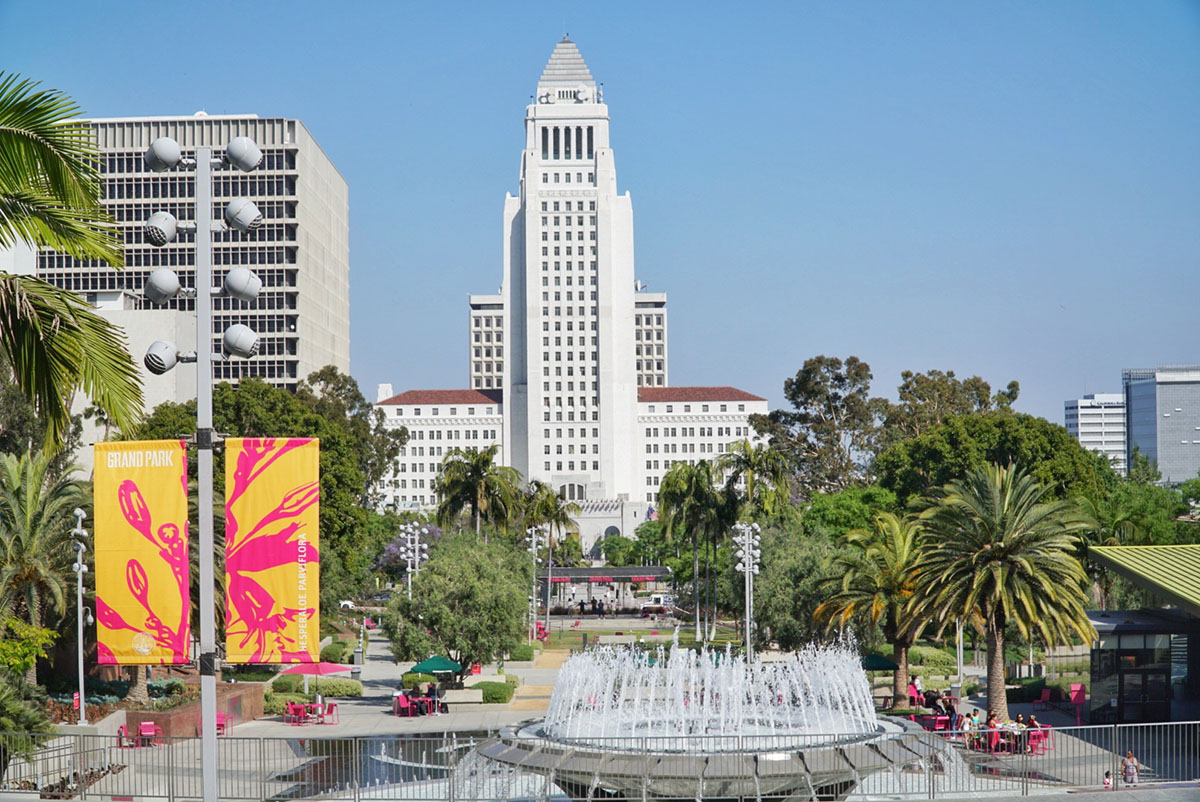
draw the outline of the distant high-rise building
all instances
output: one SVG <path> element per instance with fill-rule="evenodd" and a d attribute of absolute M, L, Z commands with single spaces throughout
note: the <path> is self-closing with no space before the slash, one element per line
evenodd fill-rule
<path fill-rule="evenodd" d="M 1114 469 L 1123 475 L 1126 471 L 1126 428 L 1124 395 L 1115 393 L 1086 395 L 1079 399 L 1064 401 L 1065 425 L 1069 433 L 1077 439 L 1085 448 L 1105 455 Z"/>
<path fill-rule="evenodd" d="M 749 416 L 767 413 L 767 400 L 729 386 L 669 387 L 666 293 L 649 291 L 635 279 L 632 202 L 628 193 L 618 194 L 607 104 L 574 42 L 558 42 L 538 82 L 534 102 L 527 106 L 517 194 L 504 199 L 503 278 L 499 294 L 469 296 L 468 390 L 412 390 L 393 395 L 389 384 L 376 395 L 389 426 L 407 426 L 411 436 L 395 466 L 385 504 L 425 509 L 436 503 L 436 485 L 444 456 L 455 448 L 498 447 L 497 461 L 518 469 L 526 480 L 540 480 L 582 507 L 576 518 L 585 551 L 606 534 L 631 534 L 657 504 L 661 479 L 674 463 L 716 459 L 735 440 L 754 439 Z"/>
<path fill-rule="evenodd" d="M 220 220 L 225 204 L 241 195 L 253 201 L 264 215 L 264 224 L 252 233 L 218 232 L 213 235 L 214 282 L 219 286 L 229 268 L 247 265 L 264 281 L 260 297 L 253 305 L 216 299 L 212 340 L 217 350 L 222 332 L 233 323 L 245 323 L 259 335 L 259 354 L 248 360 L 230 360 L 213 365 L 217 380 L 236 380 L 249 374 L 290 389 L 309 374 L 327 365 L 349 372 L 349 246 L 348 191 L 345 181 L 300 120 L 249 115 L 197 115 L 193 116 L 92 119 L 103 181 L 102 200 L 124 237 L 126 268 L 120 272 L 96 261 L 81 261 L 45 248 L 36 255 L 36 275 L 97 303 L 120 294 L 125 318 L 152 307 L 139 296 L 150 271 L 163 265 L 177 271 L 184 287 L 194 287 L 194 238 L 182 233 L 176 241 L 158 249 L 144 239 L 141 228 L 153 211 L 169 211 L 182 221 L 192 220 L 194 175 L 184 168 L 156 174 L 144 169 L 142 156 L 154 138 L 173 137 L 188 157 L 200 146 L 211 146 L 218 156 L 231 138 L 242 135 L 251 137 L 265 154 L 262 164 L 250 174 L 227 168 L 214 169 L 214 219 Z M 195 311 L 193 298 L 178 298 L 167 307 Z"/>
<path fill-rule="evenodd" d="M 1127 464 L 1132 465 L 1134 450 L 1144 454 L 1160 472 L 1164 483 L 1173 484 L 1195 478 L 1200 470 L 1200 365 L 1160 366 L 1154 369 L 1127 369 L 1122 373 L 1126 414 L 1127 448 L 1126 454 Z"/>

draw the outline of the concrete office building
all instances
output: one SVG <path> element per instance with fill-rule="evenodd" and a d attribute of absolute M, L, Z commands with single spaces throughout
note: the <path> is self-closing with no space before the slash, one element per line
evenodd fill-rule
<path fill-rule="evenodd" d="M 472 295 L 469 300 L 469 390 L 415 390 L 393 396 L 391 386 L 381 386 L 377 401 L 391 426 L 407 425 L 414 434 L 397 466 L 386 502 L 399 507 L 429 507 L 435 503 L 434 485 L 442 458 L 451 448 L 499 445 L 500 461 L 519 470 L 526 480 L 542 480 L 584 509 L 577 521 L 585 550 L 603 533 L 631 534 L 656 502 L 661 477 L 676 460 L 714 459 L 733 440 L 750 437 L 749 415 L 767 412 L 766 400 L 731 387 L 669 387 L 666 294 L 647 291 L 635 278 L 631 195 L 618 192 L 607 104 L 574 42 L 559 41 L 537 85 L 534 103 L 527 106 L 517 194 L 505 197 L 502 286 L 497 295 Z"/>
<path fill-rule="evenodd" d="M 1200 365 L 1162 366 L 1152 369 L 1127 369 L 1122 372 L 1127 434 L 1127 463 L 1131 465 L 1135 448 L 1147 457 L 1161 471 L 1163 484 L 1174 484 L 1195 478 L 1200 470 Z"/>
<path fill-rule="evenodd" d="M 184 221 L 192 220 L 193 174 L 185 169 L 153 174 L 142 166 L 142 156 L 153 140 L 164 135 L 178 141 L 186 157 L 198 146 L 212 146 L 218 156 L 230 139 L 241 134 L 253 138 L 265 154 L 261 166 L 249 174 L 229 168 L 214 169 L 215 219 L 229 200 L 242 195 L 254 201 L 265 217 L 262 227 L 248 235 L 225 231 L 213 233 L 214 282 L 219 285 L 228 269 L 243 265 L 253 269 L 263 281 L 263 292 L 253 305 L 216 300 L 212 341 L 217 349 L 223 329 L 236 322 L 250 326 L 259 335 L 259 353 L 253 359 L 218 362 L 214 368 L 217 381 L 252 375 L 289 389 L 310 373 L 330 364 L 349 372 L 349 252 L 348 185 L 301 122 L 293 119 L 199 113 L 190 117 L 146 117 L 91 120 L 100 154 L 103 204 L 113 216 L 125 241 L 126 270 L 116 271 L 99 262 L 78 260 L 46 249 L 36 254 L 36 275 L 58 286 L 79 293 L 92 301 L 129 292 L 120 304 L 130 316 L 152 307 L 139 296 L 150 271 L 164 265 L 177 271 L 185 288 L 194 286 L 194 238 L 186 233 L 165 247 L 155 248 L 143 239 L 142 225 L 152 212 L 164 210 Z M 173 300 L 168 308 L 194 312 L 194 298 Z M 147 387 L 167 379 L 147 379 Z"/>
<path fill-rule="evenodd" d="M 1124 395 L 1116 393 L 1086 395 L 1079 399 L 1072 399 L 1064 402 L 1064 417 L 1066 429 L 1086 448 L 1105 455 L 1114 469 L 1123 475 L 1126 471 L 1126 428 Z"/>

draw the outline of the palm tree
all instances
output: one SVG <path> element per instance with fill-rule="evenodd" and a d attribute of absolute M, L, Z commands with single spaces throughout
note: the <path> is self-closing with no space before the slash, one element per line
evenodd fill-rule
<path fill-rule="evenodd" d="M 530 484 L 527 492 L 526 521 L 528 525 L 540 527 L 545 526 L 550 531 L 547 540 L 547 567 L 553 571 L 555 539 L 553 533 L 557 530 L 560 544 L 563 539 L 564 532 L 575 525 L 574 517 L 581 512 L 581 507 L 573 501 L 568 501 L 550 486 L 535 479 Z M 547 586 L 547 615 L 549 615 L 551 596 L 551 588 Z"/>
<path fill-rule="evenodd" d="M 1011 622 L 1026 641 L 1037 633 L 1046 644 L 1060 643 L 1074 633 L 1089 642 L 1096 634 L 1086 615 L 1086 575 L 1075 554 L 1077 534 L 1086 525 L 1073 502 L 1047 499 L 1051 490 L 1019 467 L 991 464 L 932 492 L 921 515 L 927 534 L 918 568 L 925 591 L 914 598 L 913 613 L 919 615 L 930 614 L 941 627 L 954 619 L 975 619 L 984 630 L 988 651 L 988 709 L 1005 721 L 1008 717 L 1004 678 L 1005 629 Z"/>
<path fill-rule="evenodd" d="M 21 686 L 20 680 L 0 675 L 0 781 L 4 778 L 12 758 L 31 758 L 41 744 L 49 740 L 55 728 L 44 707 L 29 698 L 29 689 Z"/>
<path fill-rule="evenodd" d="M 481 450 L 452 449 L 443 460 L 441 476 L 435 489 L 439 499 L 437 518 L 439 525 L 444 527 L 465 509 L 470 509 L 477 535 L 482 531 L 482 519 L 508 522 L 515 512 L 519 499 L 520 475 L 515 469 L 494 463 L 499 446 L 493 445 Z"/>
<path fill-rule="evenodd" d="M 90 126 L 80 120 L 80 109 L 62 92 L 36 89 L 37 83 L 0 73 L 0 249 L 20 243 L 49 247 L 81 259 L 101 259 L 119 268 L 123 257 L 121 239 L 99 201 L 100 177 Z M 46 444 L 58 444 L 70 422 L 71 395 L 79 387 L 123 429 L 135 424 L 142 408 L 140 377 L 127 351 L 123 332 L 96 314 L 80 297 L 31 276 L 0 273 L 0 352 L 11 364 L 16 382 L 47 421 Z"/>
<path fill-rule="evenodd" d="M 705 543 L 707 556 L 707 536 L 722 529 L 726 517 L 723 512 L 724 500 L 715 486 L 712 462 L 701 460 L 694 466 L 684 461 L 676 462 L 663 477 L 659 491 L 660 517 L 669 541 L 683 535 L 691 542 L 693 554 L 693 588 L 696 641 L 702 640 L 701 619 L 699 549 L 700 543 Z"/>
<path fill-rule="evenodd" d="M 1128 509 L 1108 499 L 1096 499 L 1085 496 L 1078 500 L 1085 524 L 1078 541 L 1078 554 L 1081 564 L 1086 567 L 1097 591 L 1099 605 L 1102 610 L 1107 608 L 1112 589 L 1113 577 L 1109 571 L 1088 560 L 1088 553 L 1092 546 L 1114 546 L 1134 540 L 1141 532 L 1134 514 Z"/>
<path fill-rule="evenodd" d="M 61 614 L 65 609 L 73 556 L 70 533 L 75 523 L 73 509 L 86 504 L 87 499 L 79 483 L 64 478 L 52 479 L 49 474 L 52 458 L 44 453 L 0 456 L 0 610 L 10 610 L 35 627 L 43 627 L 49 612 Z M 28 673 L 31 677 L 37 672 L 34 667 Z"/>
<path fill-rule="evenodd" d="M 831 565 L 838 577 L 828 583 L 833 595 L 817 607 L 815 614 L 818 620 L 828 620 L 831 629 L 835 623 L 843 628 L 853 617 L 863 614 L 873 623 L 880 624 L 885 640 L 893 646 L 893 655 L 899 667 L 894 676 L 893 697 L 897 704 L 906 697 L 908 684 L 908 651 L 919 636 L 926 619 L 913 613 L 911 601 L 922 585 L 916 568 L 920 555 L 921 524 L 912 518 L 902 518 L 890 512 L 876 514 L 873 530 L 856 529 L 843 534 L 842 541 L 848 550 L 832 558 Z"/>
<path fill-rule="evenodd" d="M 762 444 L 752 444 L 749 438 L 729 443 L 726 448 L 726 452 L 717 458 L 716 465 L 717 471 L 726 475 L 726 487 L 736 488 L 741 481 L 745 489 L 742 495 L 747 515 L 754 517 L 758 515 L 772 516 L 790 508 L 790 475 L 786 459 L 779 451 Z"/>

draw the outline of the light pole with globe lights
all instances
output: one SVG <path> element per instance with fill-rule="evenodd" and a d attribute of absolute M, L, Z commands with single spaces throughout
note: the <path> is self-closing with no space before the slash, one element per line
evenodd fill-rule
<path fill-rule="evenodd" d="M 212 389 L 212 297 L 221 294 L 248 303 L 255 301 L 263 282 L 253 271 L 240 266 L 229 271 L 220 289 L 213 288 L 212 267 L 212 170 L 229 165 L 247 173 L 258 167 L 264 155 L 250 137 L 238 136 L 229 142 L 221 159 L 214 159 L 212 147 L 196 147 L 194 158 L 183 158 L 178 142 L 164 136 L 154 141 L 144 156 L 145 168 L 159 173 L 181 166 L 195 168 L 194 223 L 181 222 L 168 212 L 159 211 L 152 214 L 143 228 L 146 241 L 159 248 L 175 240 L 179 230 L 195 233 L 195 289 L 184 291 L 175 272 L 165 267 L 152 271 L 145 288 L 146 299 L 160 305 L 179 295 L 194 293 L 197 329 L 195 353 L 182 353 L 167 339 L 151 343 L 143 362 L 156 376 L 168 372 L 179 362 L 195 362 L 197 370 L 197 420 L 199 540 L 199 666 L 201 677 L 201 735 L 202 799 L 206 802 L 218 802 L 218 783 L 216 715 L 216 676 L 217 666 L 214 581 L 213 450 L 216 438 L 213 429 Z M 264 217 L 251 200 L 239 197 L 230 201 L 222 214 L 227 227 L 246 234 L 259 228 Z M 257 354 L 257 334 L 244 324 L 232 324 L 222 336 L 222 357 L 235 356 L 248 358 Z"/>
<path fill-rule="evenodd" d="M 73 569 L 77 575 L 77 629 L 79 720 L 79 725 L 87 725 L 85 692 L 84 639 L 85 624 L 89 626 L 94 623 L 94 618 L 90 610 L 86 609 L 83 604 L 83 576 L 88 570 L 83 554 L 87 549 L 86 542 L 88 534 L 81 524 L 87 514 L 81 509 L 77 508 L 72 512 L 76 518 L 76 525 L 71 531 L 76 558 Z"/>
<path fill-rule="evenodd" d="M 761 556 L 760 543 L 760 526 L 756 523 L 745 523 L 739 521 L 733 525 L 734 533 L 733 539 L 738 548 L 735 554 L 739 561 L 735 569 L 743 573 L 745 600 L 745 642 L 747 660 L 753 658 L 753 606 L 754 578 L 759 573 Z"/>
<path fill-rule="evenodd" d="M 537 619 L 537 567 L 540 562 L 538 554 L 541 544 L 540 540 L 542 532 L 536 527 L 527 528 L 525 541 L 532 560 L 533 574 L 532 593 L 529 598 L 530 602 L 529 642 L 532 646 Z"/>
<path fill-rule="evenodd" d="M 428 549 L 428 544 L 420 540 L 420 536 L 430 534 L 427 526 L 419 525 L 413 521 L 401 526 L 400 533 L 404 540 L 400 549 L 400 556 L 406 563 L 407 598 L 411 601 L 412 597 L 412 583 L 414 573 L 419 574 L 421 564 L 429 558 Z"/>

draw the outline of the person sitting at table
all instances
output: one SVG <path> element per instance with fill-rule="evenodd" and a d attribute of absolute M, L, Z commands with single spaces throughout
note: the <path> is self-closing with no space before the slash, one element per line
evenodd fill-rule
<path fill-rule="evenodd" d="M 426 695 L 428 700 L 429 710 L 432 715 L 440 715 L 439 694 L 438 687 L 436 682 L 431 682 L 427 689 Z"/>
<path fill-rule="evenodd" d="M 1013 729 L 1015 734 L 1015 740 L 1017 749 L 1022 752 L 1028 751 L 1028 737 L 1026 731 L 1028 727 L 1027 723 L 1024 718 L 1023 714 L 1018 713 L 1016 720 L 1013 725 Z"/>
<path fill-rule="evenodd" d="M 1036 715 L 1032 714 L 1029 718 L 1027 727 L 1030 729 L 1041 729 L 1045 726 L 1036 720 Z"/>

